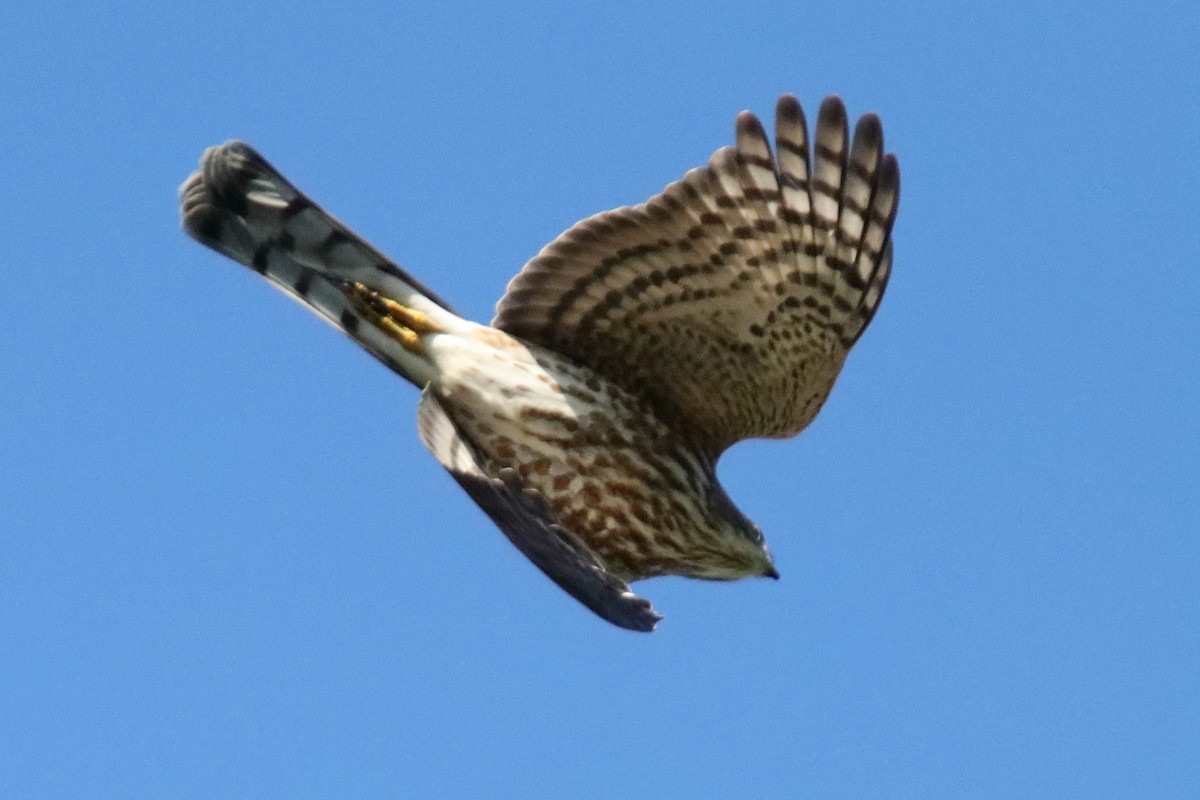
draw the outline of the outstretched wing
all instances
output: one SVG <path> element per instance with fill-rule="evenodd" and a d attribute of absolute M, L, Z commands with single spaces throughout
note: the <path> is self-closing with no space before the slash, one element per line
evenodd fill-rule
<path fill-rule="evenodd" d="M 418 413 L 419 432 L 424 444 L 519 550 L 559 586 L 601 617 L 621 627 L 639 631 L 652 631 L 661 616 L 654 612 L 649 602 L 633 593 L 627 583 L 611 574 L 584 543 L 556 523 L 548 505 L 539 494 L 523 486 L 521 478 L 514 469 L 504 468 L 491 475 L 481 464 L 474 447 L 454 423 L 438 399 L 427 389 L 422 395 Z"/>
<path fill-rule="evenodd" d="M 826 98 L 819 112 L 812 158 L 804 115 L 796 98 L 786 94 L 778 100 L 774 157 L 759 119 L 745 111 L 736 118 L 736 147 L 717 150 L 706 167 L 696 169 L 642 205 L 602 213 L 574 225 L 529 262 L 510 283 L 493 324 L 511 334 L 558 351 L 643 394 L 715 454 L 742 438 L 792 436 L 810 422 L 826 398 L 848 353 L 874 315 L 888 281 L 892 252 L 890 234 L 898 203 L 899 173 L 894 155 L 884 155 L 881 123 L 873 113 L 861 118 L 850 144 L 845 107 L 837 97 Z"/>

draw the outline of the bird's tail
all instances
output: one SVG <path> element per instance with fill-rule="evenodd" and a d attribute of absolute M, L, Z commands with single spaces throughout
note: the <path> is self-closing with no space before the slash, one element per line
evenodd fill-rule
<path fill-rule="evenodd" d="M 427 384 L 434 372 L 420 351 L 419 335 L 453 328 L 462 321 L 449 305 L 305 196 L 248 145 L 234 141 L 204 151 L 199 168 L 179 188 L 183 229 L 199 242 L 247 266 L 349 336 L 391 368 L 420 387 Z"/>

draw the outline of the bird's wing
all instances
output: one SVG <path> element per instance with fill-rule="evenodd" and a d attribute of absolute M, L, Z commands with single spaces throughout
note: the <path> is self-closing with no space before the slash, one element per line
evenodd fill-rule
<path fill-rule="evenodd" d="M 509 468 L 486 470 L 476 450 L 436 396 L 428 388 L 422 395 L 418 412 L 419 433 L 425 445 L 517 548 L 553 581 L 598 615 L 618 626 L 637 631 L 652 631 L 661 616 L 653 611 L 650 602 L 633 593 L 627 583 L 611 574 L 584 543 L 556 523 L 551 510 L 540 494 L 524 485 L 516 471 Z"/>
<path fill-rule="evenodd" d="M 874 113 L 862 117 L 849 141 L 846 113 L 840 98 L 828 97 L 820 108 L 811 158 L 805 116 L 796 98 L 785 94 L 778 103 L 774 155 L 760 121 L 747 111 L 737 116 L 736 147 L 719 149 L 710 161 L 644 204 L 603 213 L 574 225 L 522 268 L 498 305 L 495 327 L 558 351 L 641 393 L 659 406 L 665 419 L 679 420 L 714 454 L 741 438 L 793 436 L 811 421 L 829 392 L 847 354 L 874 315 L 888 281 L 892 252 L 890 234 L 898 202 L 899 176 L 896 158 L 883 152 L 882 126 Z"/>

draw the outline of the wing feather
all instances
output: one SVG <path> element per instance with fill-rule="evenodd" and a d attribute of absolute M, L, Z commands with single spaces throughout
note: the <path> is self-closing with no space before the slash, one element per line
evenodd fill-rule
<path fill-rule="evenodd" d="M 513 544 L 553 581 L 602 618 L 627 629 L 650 632 L 661 618 L 646 600 L 633 593 L 627 583 L 610 573 L 592 551 L 577 537 L 557 524 L 547 503 L 538 493 L 525 486 L 515 470 L 505 468 L 489 472 L 478 456 L 476 449 L 452 420 L 447 410 L 428 388 L 422 396 L 418 412 L 418 426 L 422 441 L 462 487 L 490 517 Z"/>
<path fill-rule="evenodd" d="M 735 146 L 719 149 L 704 167 L 693 170 L 642 205 L 602 213 L 573 226 L 524 266 L 499 303 L 494 326 L 569 356 L 650 399 L 666 419 L 676 420 L 714 454 L 742 438 L 791 436 L 807 425 L 824 402 L 847 354 L 875 313 L 890 273 L 892 228 L 898 199 L 899 174 L 894 155 L 883 155 L 882 127 L 874 113 L 861 118 L 851 140 L 844 104 L 834 96 L 822 102 L 811 146 L 803 110 L 794 97 L 785 94 L 777 105 L 774 153 L 759 119 L 742 111 L 735 124 Z"/>

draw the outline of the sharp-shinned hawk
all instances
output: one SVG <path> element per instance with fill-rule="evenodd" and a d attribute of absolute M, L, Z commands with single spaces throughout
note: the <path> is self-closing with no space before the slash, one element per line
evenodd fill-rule
<path fill-rule="evenodd" d="M 810 423 L 828 395 L 848 353 L 873 317 L 888 281 L 899 186 L 897 160 L 884 152 L 881 123 L 873 113 L 861 117 L 851 139 L 843 102 L 831 96 L 821 104 L 811 148 L 804 113 L 795 97 L 785 94 L 777 104 L 774 154 L 759 119 L 744 111 L 736 119 L 736 142 L 645 203 L 598 214 L 570 228 L 525 265 L 509 285 L 490 327 L 464 320 L 436 295 L 298 191 L 249 146 L 235 141 L 208 150 L 180 190 L 184 228 L 193 238 L 249 267 L 324 318 L 421 390 L 417 424 L 424 444 L 515 545 L 552 580 L 600 616 L 622 627 L 649 632 L 661 617 L 626 582 L 670 574 L 718 580 L 777 575 L 760 530 L 735 507 L 715 477 L 721 451 L 743 438 L 793 436 Z"/>

